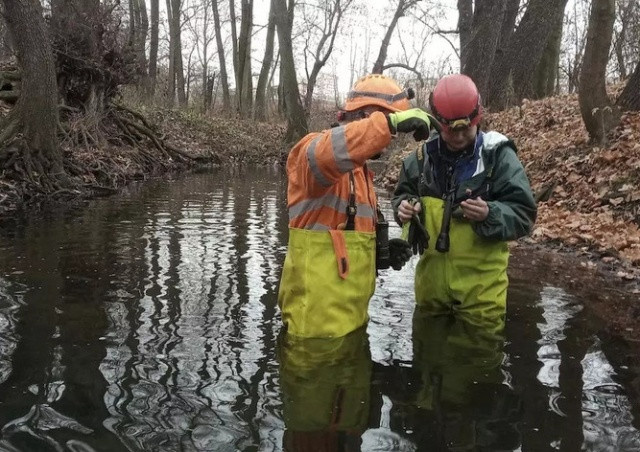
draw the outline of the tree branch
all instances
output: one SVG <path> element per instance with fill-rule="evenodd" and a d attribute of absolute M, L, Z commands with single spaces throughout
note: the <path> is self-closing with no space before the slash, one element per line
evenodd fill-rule
<path fill-rule="evenodd" d="M 412 72 L 416 74 L 420 83 L 420 87 L 424 87 L 424 80 L 422 75 L 420 71 L 419 71 L 414 67 L 412 67 L 406 64 L 400 63 L 392 63 L 390 64 L 384 65 L 382 69 L 383 71 L 395 67 L 402 68 Z"/>

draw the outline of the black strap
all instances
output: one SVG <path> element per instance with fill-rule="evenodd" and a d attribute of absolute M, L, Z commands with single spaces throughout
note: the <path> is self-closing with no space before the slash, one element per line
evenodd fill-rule
<path fill-rule="evenodd" d="M 489 167 L 485 171 L 485 179 L 482 185 L 475 190 L 470 196 L 466 196 L 462 199 L 466 199 L 470 197 L 487 196 L 491 189 L 494 175 L 493 172 L 498 158 L 503 149 L 507 147 L 515 149 L 515 145 L 512 140 L 505 141 L 507 142 L 502 143 L 495 149 L 493 159 Z M 422 193 L 420 193 L 420 186 L 425 177 L 424 173 L 425 169 L 426 151 L 427 144 L 420 145 L 416 151 L 415 150 L 417 159 L 419 172 L 420 176 L 418 186 L 419 196 L 422 197 Z M 456 204 L 457 204 L 462 200 L 457 200 Z M 479 158 L 482 158 L 481 154 Z"/>
<path fill-rule="evenodd" d="M 355 189 L 355 179 L 352 171 L 350 171 L 349 174 L 350 191 L 349 196 L 349 201 L 346 209 L 347 219 L 345 229 L 348 230 L 355 230 L 355 218 L 357 213 L 357 209 Z"/>

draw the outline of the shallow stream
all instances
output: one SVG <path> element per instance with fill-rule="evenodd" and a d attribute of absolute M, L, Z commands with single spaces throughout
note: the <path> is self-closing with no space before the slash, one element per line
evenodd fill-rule
<path fill-rule="evenodd" d="M 414 312 L 412 286 L 414 261 L 399 272 L 382 272 L 369 312 L 371 319 L 366 329 L 342 339 L 291 346 L 281 337 L 277 298 L 278 280 L 287 245 L 286 176 L 280 170 L 215 171 L 137 185 L 116 196 L 88 202 L 82 207 L 5 220 L 0 229 L 0 451 L 282 451 L 545 450 L 640 451 L 640 403 L 628 384 L 634 377 L 626 367 L 616 367 L 616 347 L 598 334 L 600 328 L 583 308 L 581 298 L 563 289 L 542 284 L 536 278 L 512 279 L 504 335 L 493 334 L 453 320 L 431 321 Z M 543 274 L 546 269 L 532 268 L 532 274 Z"/>

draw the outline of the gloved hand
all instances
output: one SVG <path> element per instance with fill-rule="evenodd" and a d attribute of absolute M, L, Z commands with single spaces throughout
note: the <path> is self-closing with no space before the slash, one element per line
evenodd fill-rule
<path fill-rule="evenodd" d="M 409 225 L 408 238 L 408 242 L 411 246 L 414 255 L 418 254 L 422 255 L 428 247 L 429 235 L 427 231 L 423 225 L 417 213 L 414 213 L 411 220 Z"/>
<path fill-rule="evenodd" d="M 395 270 L 400 270 L 404 265 L 412 256 L 412 252 L 411 245 L 405 240 L 399 238 L 389 239 L 389 263 L 391 267 Z"/>
<path fill-rule="evenodd" d="M 413 136 L 416 141 L 426 140 L 430 134 L 430 130 L 432 122 L 432 117 L 421 109 L 419 108 L 414 108 L 409 110 L 392 113 L 388 115 L 388 126 L 393 136 L 398 132 L 406 133 L 413 132 Z"/>

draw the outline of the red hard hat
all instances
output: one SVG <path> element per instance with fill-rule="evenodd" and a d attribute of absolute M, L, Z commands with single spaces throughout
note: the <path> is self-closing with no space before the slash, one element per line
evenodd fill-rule
<path fill-rule="evenodd" d="M 432 112 L 435 117 L 445 129 L 454 129 L 468 127 L 476 125 L 480 122 L 483 112 L 480 94 L 474 82 L 468 76 L 461 74 L 455 74 L 446 76 L 439 80 L 430 96 L 429 102 Z"/>

